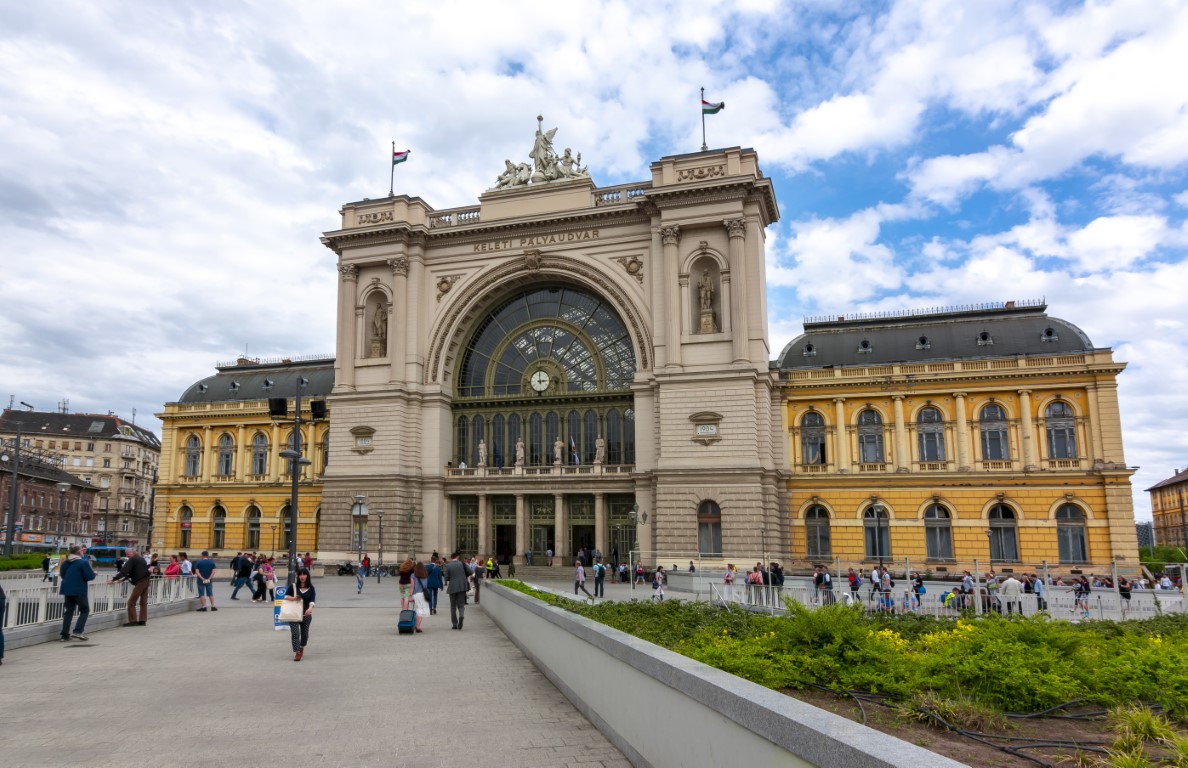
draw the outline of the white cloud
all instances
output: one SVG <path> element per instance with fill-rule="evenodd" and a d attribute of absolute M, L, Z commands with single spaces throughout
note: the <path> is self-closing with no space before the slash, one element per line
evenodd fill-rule
<path fill-rule="evenodd" d="M 1166 233 L 1166 221 L 1160 216 L 1111 216 L 1097 218 L 1080 230 L 1070 233 L 1067 239 L 1071 257 L 1076 259 L 1078 265 L 1083 271 L 1123 270 L 1150 253 L 1161 241 Z"/>

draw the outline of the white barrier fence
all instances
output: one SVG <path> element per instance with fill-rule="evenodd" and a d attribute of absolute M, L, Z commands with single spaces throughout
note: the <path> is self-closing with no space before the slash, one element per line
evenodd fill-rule
<path fill-rule="evenodd" d="M 5 577 L 4 584 L 7 595 L 5 615 L 0 617 L 0 622 L 6 630 L 62 621 L 63 615 L 63 599 L 56 586 L 47 582 L 37 583 L 9 588 L 10 580 Z M 92 616 L 125 611 L 132 586 L 126 582 L 111 583 L 102 575 L 89 584 L 88 597 Z M 148 593 L 149 606 L 180 602 L 196 597 L 195 576 L 172 578 L 152 577 Z"/>

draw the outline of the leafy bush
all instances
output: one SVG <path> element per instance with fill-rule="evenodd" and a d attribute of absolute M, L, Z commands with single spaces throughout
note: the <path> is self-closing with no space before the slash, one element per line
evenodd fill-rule
<path fill-rule="evenodd" d="M 40 569 L 43 558 L 42 554 L 33 553 L 31 554 L 23 554 L 6 557 L 0 556 L 0 571 L 36 569 Z"/>

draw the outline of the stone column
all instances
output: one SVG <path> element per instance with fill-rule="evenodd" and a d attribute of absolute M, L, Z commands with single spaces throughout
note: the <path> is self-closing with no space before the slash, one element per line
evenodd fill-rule
<path fill-rule="evenodd" d="M 911 467 L 910 453 L 908 449 L 903 395 L 893 395 L 894 421 L 894 439 L 896 472 L 911 472 Z"/>
<path fill-rule="evenodd" d="M 484 493 L 478 494 L 479 510 L 478 527 L 479 525 L 478 540 L 479 556 L 484 559 L 491 554 L 490 548 L 491 544 L 490 539 L 491 518 L 490 505 L 490 497 Z"/>
<path fill-rule="evenodd" d="M 204 452 L 201 463 L 201 481 L 205 484 L 211 483 L 211 467 L 213 462 L 217 460 L 217 451 L 212 443 L 212 427 L 209 425 L 203 427 L 203 448 Z"/>
<path fill-rule="evenodd" d="M 277 423 L 273 423 L 272 428 L 268 474 L 271 478 L 272 482 L 279 482 L 282 475 L 282 461 L 279 454 L 282 449 L 281 426 Z"/>
<path fill-rule="evenodd" d="M 953 393 L 955 401 L 956 415 L 956 430 L 958 471 L 971 471 L 970 454 L 970 437 L 965 402 L 966 393 L 962 392 Z"/>
<path fill-rule="evenodd" d="M 1034 428 L 1032 410 L 1031 390 L 1024 389 L 1018 391 L 1021 417 L 1021 437 L 1024 471 L 1033 471 L 1037 469 L 1036 458 L 1036 448 L 1034 438 Z"/>
<path fill-rule="evenodd" d="M 237 427 L 237 434 L 236 449 L 238 452 L 234 463 L 235 469 L 235 476 L 241 481 L 247 478 L 250 467 L 250 448 L 246 443 L 246 425 L 240 423 Z"/>
<path fill-rule="evenodd" d="M 556 493 L 554 497 L 554 510 L 555 542 L 554 553 L 558 563 L 565 562 L 561 559 L 574 553 L 569 552 L 568 522 L 564 502 L 564 494 Z"/>
<path fill-rule="evenodd" d="M 663 293 L 665 297 L 665 324 L 666 366 L 680 366 L 682 362 L 681 345 L 682 327 L 679 297 L 675 295 L 679 288 L 678 246 L 680 241 L 680 226 L 673 225 L 661 228 L 660 232 L 663 244 Z"/>
<path fill-rule="evenodd" d="M 351 390 L 354 388 L 354 362 L 356 355 L 356 303 L 358 270 L 357 266 L 349 264 L 339 264 L 340 279 L 338 305 L 337 347 L 335 366 L 335 389 Z"/>
<path fill-rule="evenodd" d="M 405 359 L 402 363 L 404 367 L 402 373 L 403 381 L 421 382 L 424 359 L 421 354 L 422 350 L 419 337 L 423 302 L 428 295 L 423 286 L 424 265 L 423 260 L 423 245 L 415 243 L 409 247 L 407 287 L 405 296 L 406 306 L 401 316 L 405 324 Z"/>
<path fill-rule="evenodd" d="M 850 468 L 848 432 L 845 415 L 844 398 L 834 398 L 835 410 L 835 449 L 834 454 L 836 459 L 838 471 L 843 473 L 848 472 Z"/>
<path fill-rule="evenodd" d="M 1087 386 L 1088 412 L 1086 422 L 1089 435 L 1089 444 L 1093 453 L 1087 457 L 1091 460 L 1088 466 L 1092 467 L 1094 463 L 1107 461 L 1101 431 L 1102 422 L 1097 386 L 1091 383 Z"/>
<path fill-rule="evenodd" d="M 407 307 L 409 261 L 404 256 L 388 260 L 393 276 L 393 310 L 389 312 L 388 335 L 388 355 L 390 372 L 389 381 L 395 383 L 403 380 L 406 344 L 406 335 L 399 330 L 393 322 L 399 315 L 399 310 Z"/>
<path fill-rule="evenodd" d="M 600 492 L 595 494 L 595 521 L 596 525 L 595 546 L 605 557 L 609 551 L 608 526 L 607 512 L 605 504 L 605 494 Z"/>
<path fill-rule="evenodd" d="M 749 336 L 749 324 L 747 318 L 746 302 L 742 300 L 747 288 L 744 253 L 745 235 L 745 219 L 739 218 L 722 221 L 729 234 L 729 257 L 731 273 L 731 333 L 734 362 L 745 362 L 749 360 L 748 340 Z"/>
<path fill-rule="evenodd" d="M 527 519 L 525 503 L 525 496 L 522 492 L 515 495 L 516 505 L 516 528 L 515 557 L 521 558 L 528 548 L 527 544 L 528 540 Z M 534 556 L 543 556 L 543 553 L 534 553 Z"/>

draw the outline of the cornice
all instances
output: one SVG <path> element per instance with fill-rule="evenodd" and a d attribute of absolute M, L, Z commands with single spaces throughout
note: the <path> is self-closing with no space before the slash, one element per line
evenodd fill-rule
<path fill-rule="evenodd" d="M 1103 366 L 1099 368 L 1072 370 L 1022 369 L 946 372 L 931 374 L 902 374 L 880 377 L 816 379 L 808 379 L 795 381 L 778 379 L 778 387 L 783 390 L 861 389 L 868 391 L 877 387 L 879 392 L 889 394 L 895 391 L 910 391 L 918 388 L 951 387 L 966 383 L 982 383 L 1001 388 L 1012 381 L 1031 381 L 1038 379 L 1055 377 L 1066 378 L 1105 375 L 1117 376 L 1124 368 L 1125 364 L 1118 366 Z M 1095 382 L 1085 381 L 1086 386 Z M 1053 385 L 1054 388 L 1068 385 Z"/>

